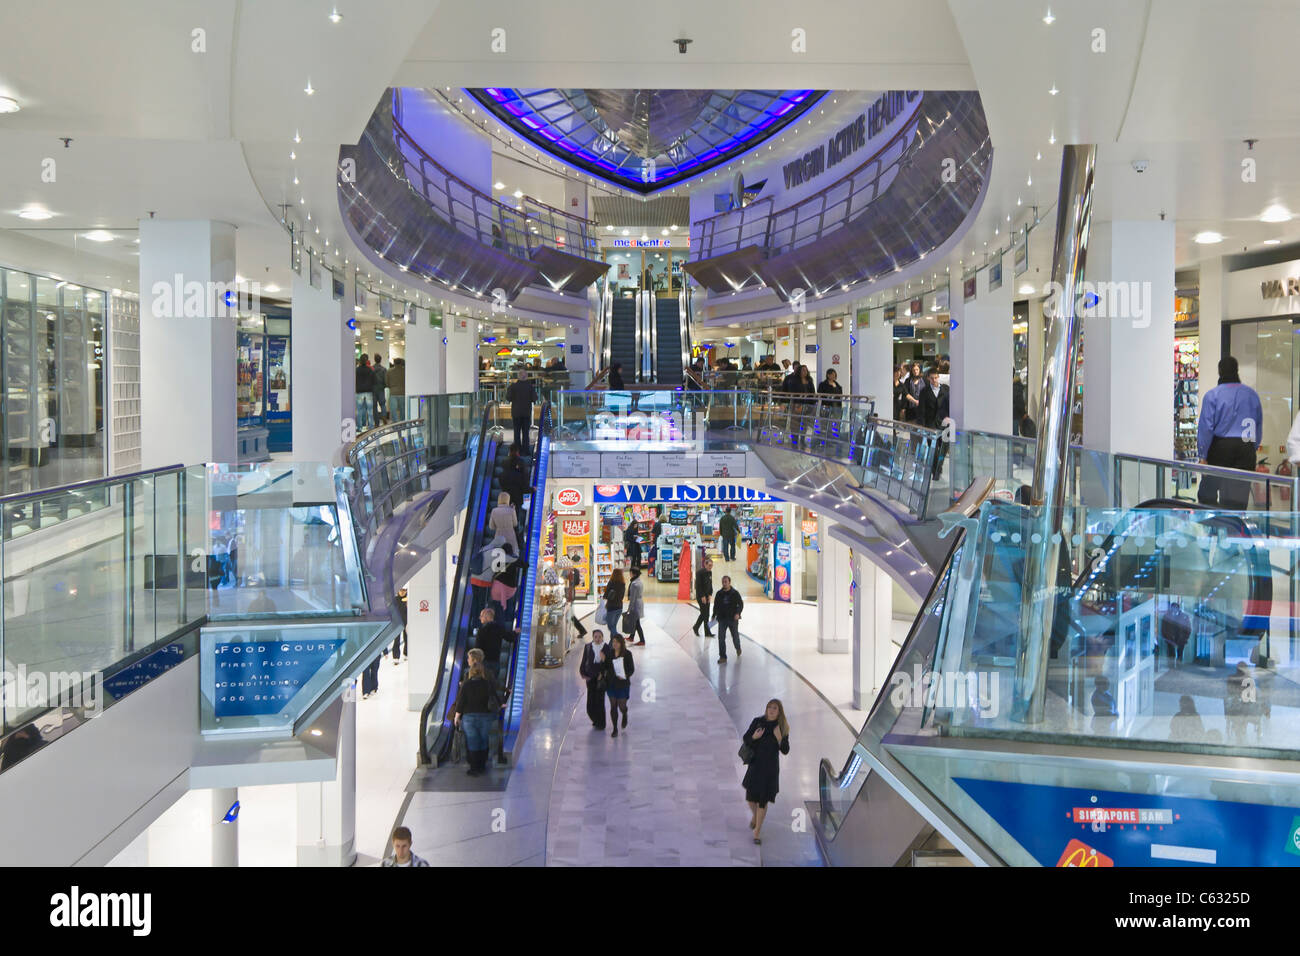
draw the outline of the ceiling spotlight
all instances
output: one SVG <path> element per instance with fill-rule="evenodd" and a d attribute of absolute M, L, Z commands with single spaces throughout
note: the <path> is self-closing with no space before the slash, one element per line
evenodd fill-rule
<path fill-rule="evenodd" d="M 304 92 L 308 95 L 313 95 L 315 91 L 309 77 L 306 88 L 304 88 Z"/>
<path fill-rule="evenodd" d="M 301 140 L 300 132 L 296 129 L 295 134 L 293 141 L 300 144 Z"/>
<path fill-rule="evenodd" d="M 1054 129 L 1049 136 L 1049 145 L 1054 145 L 1056 141 L 1054 134 Z"/>
<path fill-rule="evenodd" d="M 344 18 L 339 14 L 336 7 L 331 10 L 332 11 L 328 18 L 332 23 L 337 24 Z"/>
<path fill-rule="evenodd" d="M 52 218 L 54 214 L 47 209 L 41 206 L 32 205 L 24 208 L 17 213 L 18 217 L 28 220 L 46 220 Z"/>
<path fill-rule="evenodd" d="M 1049 91 L 1049 95 L 1056 96 L 1059 92 L 1058 88 L 1057 88 L 1054 83 L 1052 87 Z"/>
<path fill-rule="evenodd" d="M 1281 240 L 1274 238 L 1263 241 L 1263 245 L 1275 245 L 1280 244 Z"/>
<path fill-rule="evenodd" d="M 1034 285 L 1027 283 L 1020 285 L 1018 290 L 1019 294 L 1026 295 L 1033 295 L 1036 291 Z"/>
<path fill-rule="evenodd" d="M 669 235 L 669 230 L 665 228 L 661 230 L 661 235 L 665 236 Z"/>
<path fill-rule="evenodd" d="M 685 54 L 687 51 L 687 46 L 693 42 L 691 38 L 678 38 L 673 41 L 677 46 L 680 54 Z"/>
<path fill-rule="evenodd" d="M 1207 230 L 1197 233 L 1194 237 L 1194 241 L 1199 244 L 1213 244 L 1221 242 L 1223 238 L 1222 234 L 1212 230 Z"/>
<path fill-rule="evenodd" d="M 115 237 L 113 234 L 105 230 L 94 230 L 84 234 L 84 238 L 97 242 L 107 242 L 112 241 Z"/>
<path fill-rule="evenodd" d="M 674 224 L 675 225 L 670 225 L 670 231 L 676 231 L 678 228 L 678 226 Z"/>
<path fill-rule="evenodd" d="M 1027 186 L 1032 186 L 1032 175 L 1031 175 L 1027 177 Z"/>
<path fill-rule="evenodd" d="M 1049 6 L 1046 14 L 1043 18 L 1043 22 L 1048 25 L 1050 25 L 1054 22 L 1055 18 L 1052 13 Z"/>
<path fill-rule="evenodd" d="M 295 151 L 291 151 L 290 156 L 291 161 L 296 159 L 296 153 Z"/>
<path fill-rule="evenodd" d="M 264 287 L 264 291 L 271 293 L 276 293 L 280 291 L 280 287 L 276 284 L 272 283 Z"/>
<path fill-rule="evenodd" d="M 1042 158 L 1041 151 L 1036 152 L 1036 161 L 1041 161 Z"/>
<path fill-rule="evenodd" d="M 1288 209 L 1279 204 L 1272 204 L 1265 209 L 1260 216 L 1260 222 L 1277 223 L 1291 221 L 1292 215 Z"/>
<path fill-rule="evenodd" d="M 521 190 L 517 189 L 513 192 L 513 197 L 517 199 L 522 198 L 524 194 Z"/>
<path fill-rule="evenodd" d="M 21 107 L 13 98 L 6 96 L 0 96 L 0 113 L 14 113 L 19 111 Z"/>
<path fill-rule="evenodd" d="M 506 185 L 502 182 L 498 181 L 493 184 L 493 189 L 499 191 L 504 189 Z"/>

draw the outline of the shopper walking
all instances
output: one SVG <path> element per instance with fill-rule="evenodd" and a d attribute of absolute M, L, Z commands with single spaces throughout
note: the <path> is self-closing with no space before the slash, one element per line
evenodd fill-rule
<path fill-rule="evenodd" d="M 940 373 L 936 367 L 928 370 L 928 386 L 920 393 L 921 424 L 925 427 L 943 431 L 950 414 L 949 386 L 939 383 Z M 936 443 L 932 477 L 936 480 L 941 477 L 943 461 L 946 450 L 946 443 L 941 437 Z"/>
<path fill-rule="evenodd" d="M 627 727 L 631 677 L 634 671 L 633 656 L 626 646 L 625 639 L 617 634 L 612 634 L 610 641 L 610 647 L 603 666 L 610 706 L 610 718 L 613 725 L 612 737 L 617 737 L 619 732 L 619 715 L 621 711 L 621 723 L 623 728 Z"/>
<path fill-rule="evenodd" d="M 640 569 L 643 564 L 642 548 L 639 539 L 635 523 L 628 525 L 623 534 L 624 548 L 625 555 L 633 569 Z"/>
<path fill-rule="evenodd" d="M 386 378 L 390 416 L 394 421 L 404 421 L 408 420 L 405 392 L 405 363 L 403 358 L 394 358 L 388 370 Z"/>
<path fill-rule="evenodd" d="M 1249 472 L 1256 470 L 1257 452 L 1262 436 L 1262 406 L 1256 390 L 1240 382 L 1238 363 L 1235 357 L 1225 355 L 1218 364 L 1218 385 L 1206 393 L 1202 400 L 1197 432 L 1198 457 L 1202 463 Z M 1227 510 L 1244 511 L 1248 508 L 1251 486 L 1250 480 L 1239 481 L 1207 475 L 1202 477 L 1198 491 L 1198 502 Z"/>
<path fill-rule="evenodd" d="M 506 397 L 511 405 L 511 413 L 514 436 L 514 444 L 518 445 L 523 455 L 530 455 L 530 443 L 532 423 L 532 406 L 538 399 L 534 383 L 526 377 L 526 370 L 520 369 L 517 373 L 516 381 L 508 387 Z"/>
<path fill-rule="evenodd" d="M 729 505 L 719 520 L 719 538 L 721 546 L 723 560 L 729 563 L 736 561 L 736 540 L 739 534 L 739 526 L 734 515 L 734 508 Z"/>
<path fill-rule="evenodd" d="M 356 365 L 355 379 L 356 429 L 358 434 L 372 427 L 373 405 L 373 393 L 374 379 L 368 356 L 363 355 Z"/>
<path fill-rule="evenodd" d="M 593 627 L 591 641 L 585 644 L 580 662 L 579 673 L 586 683 L 587 691 L 586 710 L 594 728 L 603 731 L 606 725 L 604 708 L 606 689 L 606 679 L 603 669 L 604 663 L 609 659 L 610 647 L 605 643 L 603 631 Z"/>
<path fill-rule="evenodd" d="M 692 629 L 694 634 L 698 637 L 700 624 L 704 625 L 706 637 L 712 639 L 713 635 L 709 627 L 710 615 L 710 603 L 713 592 L 712 577 L 711 573 L 712 561 L 706 557 L 703 561 L 701 567 L 696 571 L 694 584 L 695 588 L 695 594 L 699 607 L 699 615 Z"/>
<path fill-rule="evenodd" d="M 743 599 L 738 591 L 731 586 L 731 578 L 724 575 L 721 580 L 721 587 L 714 597 L 714 608 L 713 615 L 718 624 L 719 656 L 718 663 L 727 663 L 727 651 L 726 638 L 729 629 L 737 656 L 742 653 L 738 635 L 738 624 L 744 605 Z"/>
<path fill-rule="evenodd" d="M 782 702 L 778 699 L 771 699 L 762 716 L 754 718 L 742 738 L 742 753 L 748 749 L 748 768 L 742 780 L 751 814 L 751 828 L 754 833 L 754 844 L 761 844 L 761 832 L 769 803 L 775 802 L 779 789 L 779 756 L 789 753 L 789 728 Z"/>
<path fill-rule="evenodd" d="M 908 376 L 904 383 L 904 420 L 917 423 L 921 422 L 920 397 L 925 385 L 920 364 L 913 361 L 910 367 Z"/>
<path fill-rule="evenodd" d="M 372 391 L 376 425 L 382 421 L 389 422 L 389 412 L 387 404 L 386 391 L 387 385 L 386 380 L 387 370 L 382 364 L 382 355 L 377 352 L 374 356 L 374 366 L 372 372 Z"/>
<path fill-rule="evenodd" d="M 640 567 L 633 567 L 630 573 L 630 579 L 627 590 L 627 609 L 628 625 L 625 629 L 629 637 L 635 635 L 637 639 L 631 643 L 635 646 L 645 646 L 644 632 L 641 624 L 644 614 L 642 571 Z"/>
<path fill-rule="evenodd" d="M 626 587 L 622 569 L 616 567 L 612 572 L 603 594 L 603 598 L 605 610 L 605 621 L 610 631 L 611 640 L 619 635 L 619 624 Z"/>
<path fill-rule="evenodd" d="M 393 856 L 385 858 L 382 863 L 382 867 L 430 867 L 427 861 L 411 852 L 412 840 L 411 830 L 404 826 L 398 826 L 392 833 L 391 840 L 393 851 Z"/>
<path fill-rule="evenodd" d="M 843 388 L 838 382 L 838 377 L 836 369 L 829 369 L 824 378 L 817 388 L 818 395 L 826 408 L 829 416 L 838 418 L 843 401 Z"/>
<path fill-rule="evenodd" d="M 453 723 L 465 731 L 469 777 L 481 775 L 486 769 L 491 727 L 503 705 L 494 680 L 489 677 L 484 665 L 484 652 L 478 648 L 471 648 L 467 654 L 468 672 L 459 689 L 453 709 Z"/>
<path fill-rule="evenodd" d="M 363 671 L 362 676 L 362 694 L 363 700 L 378 692 L 378 677 L 380 664 L 382 659 L 382 655 L 375 658 Z"/>
<path fill-rule="evenodd" d="M 394 665 L 398 664 L 404 652 L 409 661 L 409 644 L 407 631 L 408 617 L 407 589 L 403 588 L 397 593 L 396 600 L 397 606 L 402 623 L 402 630 L 395 638 L 391 649 Z"/>

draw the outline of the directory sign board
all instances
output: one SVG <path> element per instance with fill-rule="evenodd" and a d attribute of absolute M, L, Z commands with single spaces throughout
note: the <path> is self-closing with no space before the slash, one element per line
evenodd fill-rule
<path fill-rule="evenodd" d="M 601 478 L 601 455 L 597 452 L 580 452 L 552 451 L 550 455 L 550 475 L 555 478 Z"/>
<path fill-rule="evenodd" d="M 700 455 L 697 460 L 697 476 L 703 478 L 732 477 L 744 477 L 746 473 L 746 455 L 742 452 L 730 453 L 705 453 Z"/>
<path fill-rule="evenodd" d="M 214 716 L 218 719 L 233 716 L 266 715 L 278 713 L 346 642 L 343 638 L 321 639 L 294 640 L 236 641 L 215 643 L 213 651 L 215 681 L 213 695 Z"/>
<path fill-rule="evenodd" d="M 616 452 L 600 454 L 601 477 L 623 478 L 644 477 L 649 477 L 649 454 L 642 452 Z"/>
<path fill-rule="evenodd" d="M 649 477 L 678 478 L 693 478 L 697 476 L 697 462 L 693 456 L 684 453 L 652 454 L 649 461 Z"/>

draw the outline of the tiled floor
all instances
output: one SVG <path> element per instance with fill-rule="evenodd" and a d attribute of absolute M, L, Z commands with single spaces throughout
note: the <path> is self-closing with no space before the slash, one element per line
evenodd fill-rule
<path fill-rule="evenodd" d="M 684 866 L 758 865 L 760 857 L 748 826 L 749 817 L 740 783 L 744 766 L 738 761 L 739 734 L 713 690 L 701 677 L 692 659 L 655 624 L 645 624 L 647 646 L 632 649 L 636 666 L 629 709 L 629 726 L 617 738 L 593 728 L 582 705 L 575 709 L 561 751 L 548 811 L 547 865 Z"/>

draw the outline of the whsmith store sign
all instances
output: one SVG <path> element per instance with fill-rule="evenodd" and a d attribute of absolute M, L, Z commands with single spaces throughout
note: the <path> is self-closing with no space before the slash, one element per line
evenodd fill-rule
<path fill-rule="evenodd" d="M 870 140 L 877 136 L 898 117 L 904 114 L 912 103 L 921 95 L 921 91 L 890 91 L 883 94 L 865 111 L 853 121 L 834 134 L 825 144 L 807 152 L 783 167 L 785 186 L 789 190 L 806 182 L 865 148 Z"/>

